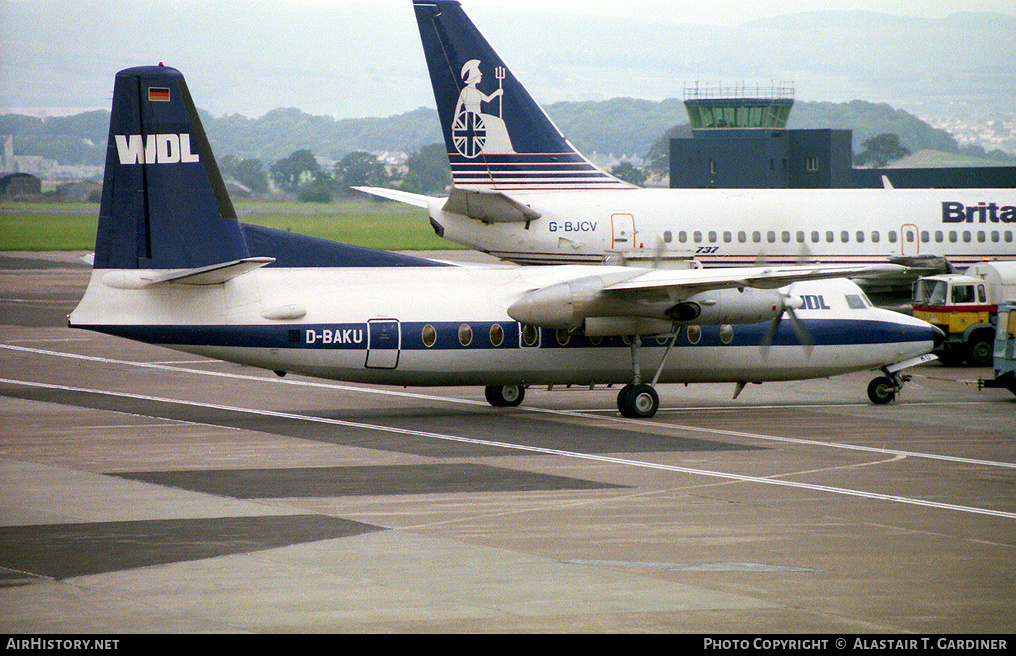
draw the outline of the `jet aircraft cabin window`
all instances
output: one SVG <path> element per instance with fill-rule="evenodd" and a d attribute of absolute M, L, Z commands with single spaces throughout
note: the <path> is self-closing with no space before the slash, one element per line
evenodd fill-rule
<path fill-rule="evenodd" d="M 930 235 L 929 231 L 922 231 L 921 234 L 921 242 L 924 243 L 929 243 L 930 241 Z"/>
<path fill-rule="evenodd" d="M 687 241 L 687 233 L 684 231 L 680 231 L 678 234 L 678 241 L 681 243 L 686 243 Z"/>
<path fill-rule="evenodd" d="M 811 239 L 812 243 L 819 243 L 820 241 L 820 233 L 817 231 L 812 231 L 811 234 Z"/>
<path fill-rule="evenodd" d="M 874 243 L 879 243 L 880 241 L 880 235 L 878 231 L 872 231 L 871 237 L 871 241 Z"/>
<path fill-rule="evenodd" d="M 701 231 L 695 231 L 693 234 L 693 239 L 695 243 L 701 243 L 702 241 L 702 235 Z"/>
<path fill-rule="evenodd" d="M 849 243 L 849 232 L 847 231 L 842 231 L 841 234 L 841 242 L 844 243 Z"/>
<path fill-rule="evenodd" d="M 739 231 L 738 234 L 738 242 L 741 243 L 746 243 L 747 239 L 747 235 L 745 231 Z"/>
<path fill-rule="evenodd" d="M 936 231 L 935 234 L 935 242 L 938 243 L 942 243 L 944 240 L 944 235 L 943 231 Z"/>
<path fill-rule="evenodd" d="M 857 231 L 856 236 L 856 241 L 859 243 L 863 243 L 865 239 L 864 232 L 862 231 Z"/>
<path fill-rule="evenodd" d="M 665 243 L 671 243 L 672 241 L 672 235 L 671 231 L 668 230 L 664 232 L 663 239 Z"/>
<path fill-rule="evenodd" d="M 767 241 L 770 243 L 775 243 L 776 241 L 776 235 L 775 231 L 768 231 L 767 234 Z"/>
<path fill-rule="evenodd" d="M 834 240 L 834 235 L 833 231 L 827 231 L 826 234 L 826 242 L 829 243 L 833 243 L 835 239 Z"/>
<path fill-rule="evenodd" d="M 888 241 L 891 243 L 896 243 L 897 241 L 897 234 L 896 232 L 892 230 L 888 232 Z"/>
<path fill-rule="evenodd" d="M 783 243 L 790 243 L 791 241 L 791 233 L 788 231 L 783 231 L 781 236 Z"/>
<path fill-rule="evenodd" d="M 732 233 L 726 230 L 723 234 L 723 241 L 726 243 L 731 243 L 732 241 Z"/>
<path fill-rule="evenodd" d="M 805 234 L 803 231 L 797 231 L 796 235 L 796 239 L 798 243 L 805 243 L 806 239 Z"/>
<path fill-rule="evenodd" d="M 762 241 L 761 232 L 759 231 L 754 231 L 753 234 L 753 242 L 755 243 L 759 243 Z"/>
<path fill-rule="evenodd" d="M 708 233 L 708 237 L 709 243 L 716 243 L 717 239 L 717 234 L 715 231 L 711 231 Z"/>

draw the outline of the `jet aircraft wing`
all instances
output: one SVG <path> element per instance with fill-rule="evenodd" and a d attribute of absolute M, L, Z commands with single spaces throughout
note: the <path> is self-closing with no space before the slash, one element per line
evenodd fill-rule
<path fill-rule="evenodd" d="M 428 208 L 432 202 L 440 198 L 425 195 L 412 193 L 399 190 L 364 186 L 365 187 L 352 187 L 357 191 L 384 198 L 423 208 Z"/>
<path fill-rule="evenodd" d="M 541 214 L 530 206 L 524 204 L 502 192 L 494 190 L 467 189 L 454 187 L 442 208 L 446 212 L 458 214 L 486 223 L 519 222 L 527 222 L 540 218 Z M 372 187 L 354 187 L 358 191 L 428 209 L 433 202 L 441 198 L 396 190 Z"/>

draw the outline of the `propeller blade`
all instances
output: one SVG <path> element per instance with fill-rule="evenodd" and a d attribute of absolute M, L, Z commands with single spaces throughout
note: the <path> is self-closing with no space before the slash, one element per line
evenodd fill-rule
<path fill-rule="evenodd" d="M 813 340 L 803 324 L 797 316 L 793 307 L 787 306 L 785 311 L 789 318 L 800 343 L 804 346 L 806 356 L 810 358 L 814 344 Z"/>
<path fill-rule="evenodd" d="M 770 348 L 773 342 L 783 315 L 782 311 L 772 321 L 760 344 L 760 350 L 764 358 L 767 357 Z"/>
<path fill-rule="evenodd" d="M 666 245 L 661 237 L 657 236 L 657 240 L 655 249 L 652 269 L 659 269 L 664 255 L 666 251 Z"/>

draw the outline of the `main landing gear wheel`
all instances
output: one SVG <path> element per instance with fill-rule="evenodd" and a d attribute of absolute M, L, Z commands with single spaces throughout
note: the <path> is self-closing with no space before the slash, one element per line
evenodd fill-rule
<path fill-rule="evenodd" d="M 498 407 L 514 407 L 521 404 L 525 395 L 525 388 L 517 385 L 508 385 L 504 386 L 487 386 L 485 389 L 485 395 L 486 399 L 491 406 Z"/>
<path fill-rule="evenodd" d="M 872 403 L 881 405 L 891 403 L 895 400 L 898 389 L 897 385 L 889 376 L 882 376 L 874 379 L 870 382 L 867 391 L 868 396 Z"/>
<path fill-rule="evenodd" d="M 642 419 L 654 417 L 659 408 L 659 398 L 657 392 L 650 384 L 628 384 L 621 389 L 617 398 L 618 409 L 624 417 Z"/>

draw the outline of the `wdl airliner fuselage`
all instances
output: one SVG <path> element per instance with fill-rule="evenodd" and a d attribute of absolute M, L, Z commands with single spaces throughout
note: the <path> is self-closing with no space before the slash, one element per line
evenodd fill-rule
<path fill-rule="evenodd" d="M 839 277 L 893 271 L 898 267 L 825 266 L 674 270 L 607 266 L 517 267 L 459 267 L 410 256 L 365 249 L 239 223 L 181 73 L 160 65 L 123 70 L 116 77 L 93 273 L 83 299 L 69 317 L 69 325 L 257 367 L 341 380 L 397 385 L 483 385 L 492 405 L 517 405 L 529 384 L 622 384 L 617 407 L 628 417 L 652 417 L 660 403 L 654 387 L 657 382 L 731 381 L 741 389 L 749 382 L 820 377 L 864 369 L 883 369 L 868 389 L 874 402 L 891 402 L 902 380 L 897 372 L 931 350 L 939 331 L 923 321 L 872 307 L 856 285 Z"/>

